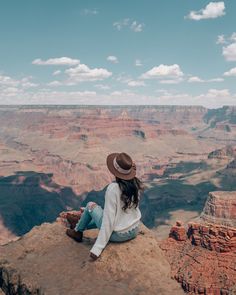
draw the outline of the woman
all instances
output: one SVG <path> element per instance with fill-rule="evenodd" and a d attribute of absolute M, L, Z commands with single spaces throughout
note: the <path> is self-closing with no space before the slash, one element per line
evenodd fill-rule
<path fill-rule="evenodd" d="M 144 188 L 141 182 L 136 176 L 136 166 L 129 155 L 125 153 L 113 153 L 107 156 L 107 166 L 109 170 L 115 177 L 116 181 L 109 184 L 106 190 L 104 210 L 94 202 L 89 202 L 85 208 L 80 220 L 75 225 L 75 221 L 72 217 L 68 217 L 68 220 L 74 229 L 67 229 L 67 235 L 78 242 L 82 242 L 84 229 L 99 228 L 100 230 L 95 243 L 90 251 L 90 256 L 95 260 L 99 257 L 109 240 L 113 242 L 123 242 L 135 238 L 138 234 L 141 215 L 139 208 L 140 192 Z"/>

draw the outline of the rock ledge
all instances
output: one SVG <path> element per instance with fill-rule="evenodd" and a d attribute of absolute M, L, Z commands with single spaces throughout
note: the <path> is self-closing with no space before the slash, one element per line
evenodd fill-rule
<path fill-rule="evenodd" d="M 49 295 L 63 295 L 67 294 L 74 295 L 78 294 L 82 295 L 91 293 L 97 295 L 107 295 L 114 294 L 118 295 L 151 294 L 184 294 L 181 288 L 175 281 L 170 278 L 170 268 L 169 264 L 158 245 L 158 242 L 149 230 L 143 226 L 137 238 L 131 241 L 123 243 L 111 243 L 107 246 L 99 259 L 95 262 L 90 260 L 89 256 L 89 252 L 95 239 L 97 232 L 93 230 L 85 232 L 85 242 L 81 244 L 76 243 L 65 235 L 65 227 L 60 223 L 56 222 L 52 224 L 47 223 L 35 228 L 19 240 L 0 247 L 0 289 L 2 288 L 4 294 L 13 295 L 17 294 L 22 295 L 28 294 Z"/>

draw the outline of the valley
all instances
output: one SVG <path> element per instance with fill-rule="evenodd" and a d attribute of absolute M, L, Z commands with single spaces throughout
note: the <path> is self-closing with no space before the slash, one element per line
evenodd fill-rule
<path fill-rule="evenodd" d="M 166 237 L 175 219 L 181 218 L 187 221 L 201 213 L 209 191 L 219 190 L 236 190 L 236 185 L 234 180 L 236 175 L 235 154 L 236 126 L 236 107 L 228 107 L 212 110 L 196 106 L 44 106 L 0 106 L 0 230 L 2 244 L 29 231 L 34 225 L 38 225 L 46 221 L 53 221 L 60 211 L 76 208 L 92 199 L 102 205 L 106 185 L 114 179 L 106 167 L 106 156 L 112 152 L 127 152 L 136 161 L 137 175 L 145 184 L 146 188 L 141 201 L 142 218 L 145 225 L 152 229 L 159 239 Z"/>

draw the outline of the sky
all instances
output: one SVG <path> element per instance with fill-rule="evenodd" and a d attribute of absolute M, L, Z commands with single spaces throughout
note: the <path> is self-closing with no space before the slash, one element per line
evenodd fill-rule
<path fill-rule="evenodd" d="M 236 0 L 219 1 L 189 0 L 111 0 L 0 0 L 0 104 L 103 104 L 108 105 L 125 104 L 189 105 L 202 105 L 209 108 L 214 108 L 226 105 L 236 105 Z"/>

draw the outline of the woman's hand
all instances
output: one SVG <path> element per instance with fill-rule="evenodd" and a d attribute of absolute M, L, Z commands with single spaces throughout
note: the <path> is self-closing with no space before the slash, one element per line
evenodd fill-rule
<path fill-rule="evenodd" d="M 98 259 L 98 255 L 97 257 L 94 253 L 90 252 L 90 256 L 94 261 Z"/>

